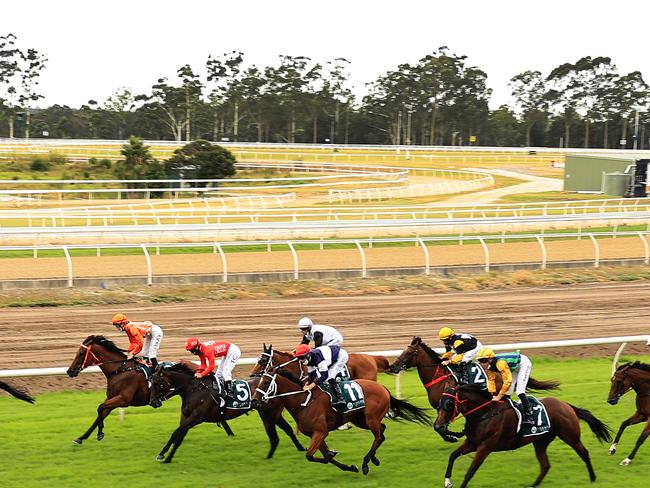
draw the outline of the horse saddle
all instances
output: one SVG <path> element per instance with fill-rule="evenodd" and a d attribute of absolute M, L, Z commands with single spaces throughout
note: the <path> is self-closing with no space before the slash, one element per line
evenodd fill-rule
<path fill-rule="evenodd" d="M 517 428 L 517 433 L 524 437 L 540 435 L 547 433 L 550 429 L 551 425 L 549 416 L 545 407 L 536 397 L 527 394 L 533 416 L 533 425 L 522 425 L 522 418 L 524 411 L 522 404 L 518 402 L 514 402 L 512 399 L 508 399 L 510 404 L 517 414 L 518 423 Z"/>
<path fill-rule="evenodd" d="M 340 390 L 344 400 L 344 413 L 364 408 L 365 406 L 365 401 L 362 388 L 356 382 L 346 379 L 347 380 L 337 381 Z M 330 386 L 326 381 L 317 386 L 330 397 L 330 402 L 332 403 L 336 397 Z"/>

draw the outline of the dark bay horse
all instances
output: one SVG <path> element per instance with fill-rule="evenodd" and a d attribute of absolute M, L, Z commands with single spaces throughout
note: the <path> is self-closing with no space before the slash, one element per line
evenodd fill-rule
<path fill-rule="evenodd" d="M 364 379 L 376 381 L 378 373 L 387 371 L 389 367 L 389 361 L 383 356 L 377 356 L 359 353 L 350 353 L 347 365 L 351 379 Z M 271 368 L 290 361 L 294 358 L 293 353 L 273 350 L 272 345 L 267 346 L 264 344 L 262 353 L 259 358 L 257 363 L 251 372 L 251 376 L 258 376 L 262 374 L 268 364 L 269 358 L 272 361 Z M 287 365 L 286 369 L 294 375 L 299 377 L 302 374 L 298 363 L 292 363 Z"/>
<path fill-rule="evenodd" d="M 84 369 L 94 365 L 99 366 L 107 380 L 106 400 L 97 407 L 97 418 L 86 432 L 72 442 L 80 444 L 89 437 L 93 430 L 97 427 L 97 440 L 102 440 L 104 436 L 104 420 L 114 408 L 133 406 L 146 406 L 149 402 L 149 389 L 145 375 L 140 371 L 137 360 L 128 360 L 123 350 L 110 340 L 100 335 L 90 335 L 83 341 L 67 372 L 70 377 L 74 378 Z"/>
<path fill-rule="evenodd" d="M 445 488 L 453 487 L 451 479 L 454 462 L 458 457 L 472 452 L 476 453 L 460 487 L 465 488 L 490 452 L 513 450 L 532 443 L 541 468 L 541 472 L 532 486 L 539 486 L 550 468 L 547 452 L 548 446 L 557 436 L 575 450 L 587 467 L 591 481 L 595 481 L 596 476 L 592 466 L 588 451 L 581 442 L 579 419 L 584 420 L 601 443 L 612 439 L 609 428 L 587 410 L 576 407 L 552 397 L 542 398 L 541 402 L 545 407 L 552 426 L 548 432 L 534 436 L 524 437 L 517 433 L 518 418 L 514 410 L 505 402 L 491 402 L 492 396 L 477 385 L 462 385 L 446 391 L 440 403 L 440 411 L 435 423 L 436 430 L 445 440 L 449 424 L 459 413 L 466 417 L 466 441 L 450 455 L 444 482 Z"/>
<path fill-rule="evenodd" d="M 35 401 L 29 394 L 2 381 L 0 381 L 0 389 L 6 391 L 13 396 L 19 399 L 33 404 Z"/>
<path fill-rule="evenodd" d="M 643 422 L 647 422 L 629 456 L 619 463 L 624 466 L 630 465 L 637 452 L 650 433 L 650 365 L 637 361 L 633 363 L 627 363 L 618 367 L 613 376 L 611 382 L 611 386 L 607 402 L 612 405 L 616 405 L 622 395 L 631 389 L 635 391 L 636 395 L 636 412 L 630 417 L 622 423 L 609 450 L 609 455 L 614 455 L 617 449 L 617 445 L 624 431 L 628 426 Z"/>
<path fill-rule="evenodd" d="M 180 425 L 171 435 L 167 443 L 158 455 L 157 460 L 169 463 L 189 430 L 195 426 L 204 422 L 211 422 L 219 425 L 247 413 L 251 410 L 226 408 L 222 410 L 218 403 L 218 399 L 211 389 L 212 378 L 208 377 L 201 379 L 194 378 L 195 368 L 190 367 L 185 363 L 180 363 L 169 367 L 161 366 L 155 372 L 152 383 L 150 404 L 156 408 L 162 405 L 162 401 L 169 397 L 170 392 L 180 395 L 182 400 Z M 299 451 L 306 451 L 294 434 L 290 425 L 282 416 L 283 407 L 280 401 L 276 400 L 264 405 L 259 412 L 271 444 L 267 459 L 272 457 L 279 443 L 279 439 L 276 429 L 277 424 L 290 438 Z M 259 378 L 247 380 L 251 393 L 258 386 Z M 236 391 L 235 395 L 242 401 L 249 400 L 247 391 Z M 165 459 L 165 453 L 172 448 Z"/>
<path fill-rule="evenodd" d="M 443 359 L 419 337 L 415 336 L 397 359 L 389 366 L 388 371 L 392 373 L 396 373 L 416 366 L 421 381 L 427 393 L 430 405 L 437 410 L 441 398 L 446 389 L 457 386 L 457 380 L 450 368 L 441 364 Z M 553 390 L 559 386 L 559 382 L 551 380 L 547 381 L 537 380 L 531 377 L 528 382 L 528 389 L 535 390 Z M 496 388 L 498 392 L 503 385 L 500 374 L 496 376 Z"/>
<path fill-rule="evenodd" d="M 365 400 L 365 408 L 346 413 L 338 420 L 336 412 L 331 405 L 329 396 L 317 387 L 308 392 L 303 391 L 303 386 L 299 378 L 284 370 L 281 365 L 273 369 L 268 368 L 272 373 L 264 372 L 252 400 L 258 408 L 264 402 L 280 400 L 296 421 L 299 431 L 311 438 L 306 454 L 307 461 L 326 464 L 330 463 L 345 471 L 359 472 L 357 466 L 343 464 L 333 458 L 338 453 L 329 449 L 325 441 L 329 433 L 344 423 L 351 422 L 358 427 L 370 430 L 374 436 L 373 443 L 363 460 L 362 471 L 366 475 L 369 471 L 369 461 L 377 466 L 381 463 L 375 454 L 385 439 L 384 432 L 386 427 L 382 420 L 390 412 L 389 418 L 400 419 L 429 425 L 433 424 L 425 411 L 407 402 L 394 398 L 385 387 L 372 380 L 357 380 L 356 382 L 362 390 Z M 314 457 L 315 451 L 320 451 L 324 457 Z"/>

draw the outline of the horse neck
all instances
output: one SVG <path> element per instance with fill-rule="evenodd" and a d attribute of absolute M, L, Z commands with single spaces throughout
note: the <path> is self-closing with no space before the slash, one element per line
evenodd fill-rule
<path fill-rule="evenodd" d="M 436 363 L 426 351 L 422 347 L 418 347 L 417 366 L 419 377 L 423 384 L 427 384 L 435 378 L 449 374 L 449 371 L 440 364 L 442 363 Z"/>
<path fill-rule="evenodd" d="M 294 359 L 293 355 L 289 353 L 274 351 L 274 355 L 273 360 L 276 367 Z M 296 361 L 283 367 L 284 369 L 299 377 L 302 373 L 299 362 Z"/>
<path fill-rule="evenodd" d="M 295 417 L 302 408 L 300 404 L 306 400 L 308 393 L 300 394 L 284 396 L 279 398 L 282 402 L 285 408 Z M 303 390 L 301 386 L 279 374 L 276 375 L 277 390 L 277 394 L 289 393 L 295 391 Z M 318 394 L 317 393 L 318 388 L 316 386 L 312 391 L 312 395 Z"/>
<path fill-rule="evenodd" d="M 644 395 L 650 392 L 650 372 L 643 370 L 635 368 L 628 369 L 628 374 L 632 381 L 632 388 L 636 393 L 640 395 Z"/>
<path fill-rule="evenodd" d="M 180 371 L 167 371 L 171 379 L 171 385 L 174 389 L 178 390 L 182 398 L 188 390 L 188 386 L 193 383 L 194 377 L 184 372 Z"/>
<path fill-rule="evenodd" d="M 98 344 L 91 344 L 90 346 L 92 351 L 100 362 L 100 368 L 107 378 L 110 376 L 121 367 L 126 358 L 125 354 L 113 352 Z"/>

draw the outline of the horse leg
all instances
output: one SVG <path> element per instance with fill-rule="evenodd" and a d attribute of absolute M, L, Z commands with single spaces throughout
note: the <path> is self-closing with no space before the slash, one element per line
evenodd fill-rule
<path fill-rule="evenodd" d="M 319 449 L 323 456 L 324 461 L 332 464 L 340 469 L 345 471 L 358 472 L 358 467 L 355 465 L 347 465 L 338 461 L 333 458 L 337 455 L 337 451 L 329 450 L 327 444 L 323 441 Z"/>
<path fill-rule="evenodd" d="M 612 444 L 609 449 L 609 455 L 614 455 L 617 449 L 617 445 L 621 438 L 624 430 L 628 427 L 644 421 L 646 421 L 647 417 L 639 412 L 637 410 L 631 417 L 623 421 L 618 431 Z"/>
<path fill-rule="evenodd" d="M 535 487 L 539 485 L 542 481 L 548 472 L 550 468 L 550 462 L 548 458 L 547 452 L 547 448 L 550 442 L 550 439 L 542 439 L 539 441 L 534 443 L 535 450 L 537 458 L 540 464 L 540 468 L 541 470 L 539 475 L 534 482 L 532 486 Z"/>
<path fill-rule="evenodd" d="M 588 451 L 579 439 L 573 443 L 568 443 L 580 457 L 586 465 L 589 473 L 590 481 L 596 481 L 596 475 L 592 465 Z"/>
<path fill-rule="evenodd" d="M 303 452 L 307 450 L 304 448 L 294 433 L 292 428 L 288 421 L 280 414 L 275 420 L 275 424 L 281 428 L 291 440 L 298 451 Z M 271 454 L 267 457 L 271 457 L 273 453 L 269 453 Z"/>
<path fill-rule="evenodd" d="M 482 444 L 476 451 L 476 455 L 475 455 L 462 483 L 460 488 L 466 488 L 470 481 L 482 464 L 486 458 L 492 451 L 492 447 L 485 444 Z"/>
<path fill-rule="evenodd" d="M 104 430 L 104 420 L 110 413 L 113 409 L 120 407 L 127 407 L 130 405 L 132 397 L 127 398 L 120 394 L 120 395 L 110 398 L 100 405 L 101 413 L 98 407 L 98 426 L 97 441 L 102 440 L 104 437 L 103 428 Z"/>
<path fill-rule="evenodd" d="M 81 445 L 83 441 L 87 439 L 97 426 L 99 428 L 97 436 L 98 440 L 102 440 L 104 436 L 103 431 L 103 421 L 108 415 L 116 406 L 107 406 L 111 400 L 120 397 L 114 397 L 107 400 L 100 404 L 97 409 L 97 416 L 95 420 L 88 430 L 81 436 L 72 442 L 78 445 Z"/>
<path fill-rule="evenodd" d="M 472 445 L 466 439 L 463 444 L 457 449 L 450 454 L 446 471 L 445 476 L 444 484 L 444 488 L 451 488 L 453 485 L 451 480 L 453 468 L 454 463 L 456 459 L 462 455 L 468 454 L 474 450 Z"/>
<path fill-rule="evenodd" d="M 385 438 L 383 434 L 385 427 L 380 420 L 373 419 L 371 422 L 368 422 L 370 430 L 374 435 L 374 439 L 373 444 L 363 460 L 362 469 L 362 474 L 367 475 L 369 471 L 368 463 L 372 460 L 373 464 L 379 465 L 379 461 L 375 455 L 377 450 L 384 440 Z"/>
<path fill-rule="evenodd" d="M 266 459 L 271 459 L 279 443 L 279 436 L 278 436 L 275 424 L 271 419 L 266 418 L 262 415 L 260 415 L 266 432 L 270 442 L 270 448 L 268 453 Z"/>
<path fill-rule="evenodd" d="M 625 466 L 630 464 L 634 458 L 637 452 L 646 439 L 650 433 L 650 422 L 648 422 L 637 440 L 635 446 L 629 456 L 620 463 L 620 465 Z"/>
<path fill-rule="evenodd" d="M 164 460 L 163 463 L 170 463 L 176 451 L 184 439 L 188 431 L 195 426 L 203 422 L 201 415 L 191 415 L 183 421 L 179 427 L 173 432 L 164 450 L 157 456 L 157 460 L 161 461 L 170 444 L 172 445 L 171 451 Z"/>

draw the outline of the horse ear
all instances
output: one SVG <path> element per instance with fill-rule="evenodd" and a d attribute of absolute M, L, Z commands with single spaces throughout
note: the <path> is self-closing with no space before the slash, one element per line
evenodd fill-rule
<path fill-rule="evenodd" d="M 267 344 L 263 343 L 263 350 L 266 351 L 266 345 Z"/>

